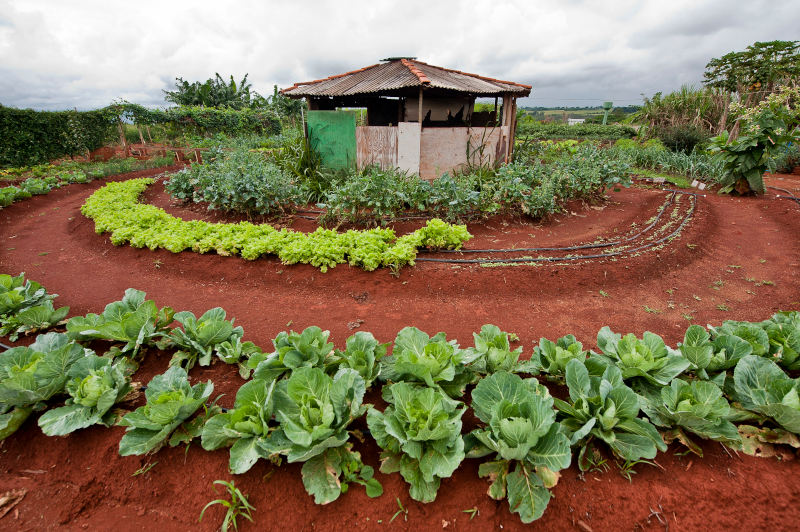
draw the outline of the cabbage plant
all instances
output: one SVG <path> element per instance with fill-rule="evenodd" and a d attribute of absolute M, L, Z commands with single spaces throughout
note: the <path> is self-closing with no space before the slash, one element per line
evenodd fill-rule
<path fill-rule="evenodd" d="M 560 338 L 555 342 L 544 338 L 540 338 L 539 345 L 534 348 L 534 352 L 531 358 L 531 363 L 542 372 L 554 377 L 563 379 L 565 372 L 567 362 L 572 359 L 585 360 L 587 356 L 587 352 L 583 350 L 583 345 L 571 334 Z"/>
<path fill-rule="evenodd" d="M 705 439 L 715 440 L 736 448 L 741 447 L 741 438 L 736 427 L 728 419 L 730 412 L 730 406 L 721 389 L 713 382 L 698 380 L 689 382 L 676 378 L 669 386 L 661 388 L 660 392 L 649 395 L 641 405 L 644 412 L 655 425 L 689 431 Z"/>
<path fill-rule="evenodd" d="M 110 359 L 91 354 L 80 359 L 68 370 L 65 388 L 69 396 L 64 406 L 46 411 L 39 419 L 38 423 L 44 433 L 49 436 L 61 436 L 97 424 L 108 426 L 113 424 L 115 416 L 111 409 L 113 405 L 123 400 L 131 390 L 130 379 L 132 368 L 124 358 L 114 362 Z"/>
<path fill-rule="evenodd" d="M 154 376 L 145 389 L 146 404 L 127 414 L 116 424 L 128 427 L 119 444 L 119 454 L 123 456 L 144 454 L 155 451 L 165 443 L 170 434 L 199 409 L 211 395 L 214 387 L 211 381 L 190 385 L 186 371 L 178 366 L 172 366 L 163 374 Z"/>
<path fill-rule="evenodd" d="M 24 271 L 17 276 L 13 276 L 6 274 L 0 274 L 0 318 L 11 316 L 25 309 L 43 304 L 47 301 L 52 301 L 58 294 L 48 294 L 45 289 L 39 283 L 25 279 Z"/>
<path fill-rule="evenodd" d="M 389 343 L 380 344 L 370 332 L 359 331 L 347 339 L 344 351 L 336 349 L 331 362 L 339 368 L 350 368 L 356 370 L 364 380 L 367 388 L 379 377 L 381 369 L 381 361 L 386 354 Z"/>
<path fill-rule="evenodd" d="M 352 421 L 362 416 L 371 405 L 362 404 L 365 391 L 364 379 L 354 369 L 342 368 L 331 378 L 322 369 L 302 367 L 294 370 L 289 378 L 277 382 L 274 394 L 274 411 L 280 426 L 269 437 L 269 448 L 272 454 L 286 455 L 288 462 L 304 462 L 302 469 L 303 484 L 307 492 L 314 496 L 316 504 L 326 504 L 338 498 L 340 494 L 347 491 L 350 481 L 364 485 L 368 496 L 375 497 L 383 493 L 380 484 L 373 476 L 373 469 L 362 462 L 359 453 L 353 451 L 349 439 L 348 427 Z"/>
<path fill-rule="evenodd" d="M 769 320 L 762 321 L 760 325 L 767 334 L 769 342 L 769 356 L 777 363 L 788 370 L 800 370 L 800 312 L 799 311 L 775 313 Z"/>
<path fill-rule="evenodd" d="M 735 394 L 742 407 L 746 409 L 771 419 L 786 430 L 796 434 L 800 434 L 800 378 L 794 379 L 789 377 L 772 361 L 755 355 L 751 355 L 743 358 L 738 362 L 734 371 Z"/>
<path fill-rule="evenodd" d="M 464 404 L 451 398 L 438 388 L 425 387 L 400 381 L 384 388 L 384 397 L 390 404 L 383 413 L 373 408 L 367 412 L 367 422 L 373 438 L 383 450 L 381 454 L 382 462 L 380 470 L 384 473 L 399 472 L 409 485 L 410 497 L 421 502 L 431 502 L 435 500 L 441 479 L 450 477 L 465 457 L 464 441 L 461 435 L 462 417 L 466 409 Z"/>
<path fill-rule="evenodd" d="M 237 349 L 233 344 L 243 336 L 244 332 L 242 327 L 233 325 L 234 320 L 226 320 L 226 311 L 218 306 L 207 311 L 198 318 L 191 311 L 184 311 L 176 313 L 173 318 L 184 327 L 173 329 L 165 340 L 158 345 L 162 348 L 177 347 L 178 349 L 170 361 L 170 365 L 179 365 L 189 370 L 196 364 L 207 367 L 211 364 L 214 353 L 222 349 L 231 360 L 230 351 Z"/>
<path fill-rule="evenodd" d="M 430 387 L 439 387 L 453 398 L 463 396 L 466 385 L 474 381 L 474 374 L 464 364 L 465 352 L 460 349 L 455 341 L 447 341 L 445 333 L 441 332 L 432 337 L 414 327 L 405 327 L 398 334 L 395 340 L 392 356 L 383 359 L 381 379 L 393 382 L 401 381 L 425 384 Z"/>
<path fill-rule="evenodd" d="M 657 430 L 651 423 L 639 417 L 640 407 L 640 397 L 623 382 L 622 372 L 617 366 L 608 365 L 601 376 L 590 375 L 584 363 L 574 358 L 568 362 L 566 368 L 566 381 L 569 391 L 569 402 L 554 398 L 554 403 L 559 412 L 559 418 L 563 426 L 569 431 L 572 445 L 582 445 L 582 454 L 592 438 L 597 438 L 605 442 L 615 454 L 626 460 L 634 461 L 654 458 L 658 450 L 666 451 L 667 447 Z"/>
<path fill-rule="evenodd" d="M 65 318 L 69 311 L 69 307 L 54 308 L 52 301 L 48 300 L 43 303 L 38 305 L 26 308 L 10 316 L 4 318 L 0 318 L 0 336 L 8 336 L 11 341 L 16 341 L 20 334 L 33 332 L 48 329 L 58 324 Z"/>
<path fill-rule="evenodd" d="M 501 331 L 496 325 L 486 324 L 481 327 L 480 333 L 473 333 L 474 346 L 465 350 L 464 361 L 470 370 L 479 375 L 487 375 L 498 371 L 517 372 L 536 372 L 537 370 L 527 361 L 520 362 L 519 358 L 522 352 L 522 347 L 518 347 L 512 350 L 510 346 L 509 333 Z"/>
<path fill-rule="evenodd" d="M 29 346 L 11 348 L 0 354 L 0 440 L 12 435 L 32 413 L 45 408 L 44 402 L 55 395 L 63 392 L 70 368 L 87 354 L 83 347 L 71 341 L 65 334 L 48 333 L 37 337 L 36 341 Z"/>
<path fill-rule="evenodd" d="M 568 467 L 571 461 L 570 440 L 562 431 L 553 408 L 553 400 L 546 387 L 540 385 L 535 378 L 524 379 L 508 372 L 498 372 L 482 379 L 472 392 L 472 409 L 485 427 L 474 430 L 465 438 L 468 458 L 479 457 L 494 454 L 494 460 L 480 464 L 479 473 L 480 477 L 488 477 L 493 481 L 488 492 L 491 497 L 498 500 L 507 499 L 512 512 L 518 513 L 523 523 L 529 523 L 541 517 L 551 497 L 549 489 L 553 487 L 558 477 L 555 472 Z"/>
<path fill-rule="evenodd" d="M 729 334 L 719 334 L 712 340 L 711 334 L 704 328 L 698 325 L 691 325 L 686 331 L 683 342 L 679 344 L 679 351 L 689 362 L 689 370 L 695 373 L 700 379 L 713 381 L 720 387 L 724 387 L 727 376 L 727 370 L 733 368 L 741 358 L 752 353 L 752 347 L 750 343 L 740 337 Z"/>
<path fill-rule="evenodd" d="M 254 377 L 267 380 L 276 379 L 287 373 L 302 367 L 312 367 L 325 368 L 332 363 L 331 355 L 334 351 L 334 345 L 328 342 L 330 331 L 324 331 L 315 326 L 311 326 L 299 333 L 292 331 L 288 332 L 282 331 L 273 341 L 275 352 L 253 356 L 248 362 L 248 367 L 254 369 Z"/>
<path fill-rule="evenodd" d="M 276 381 L 267 381 L 256 379 L 243 384 L 237 392 L 233 409 L 213 416 L 207 421 L 202 430 L 202 447 L 207 450 L 214 450 L 225 447 L 230 447 L 229 468 L 233 474 L 242 474 L 249 470 L 259 458 L 269 459 L 272 454 L 267 439 L 273 427 L 269 425 L 273 414 L 273 392 Z"/>
<path fill-rule="evenodd" d="M 633 334 L 628 334 L 623 337 L 619 334 L 613 333 L 607 325 L 599 331 L 597 339 L 598 347 L 602 350 L 604 358 L 620 368 L 623 380 L 640 378 L 655 386 L 666 386 L 676 377 L 689 367 L 689 362 L 685 358 L 668 347 L 660 336 L 647 331 L 640 340 Z"/>
<path fill-rule="evenodd" d="M 67 323 L 67 332 L 72 339 L 79 340 L 99 339 L 114 342 L 121 342 L 125 345 L 118 350 L 118 354 L 135 357 L 142 347 L 154 344 L 157 339 L 164 335 L 173 320 L 174 312 L 169 306 L 159 309 L 152 300 L 145 300 L 146 293 L 129 287 L 121 300 L 108 304 L 101 315 L 91 314 L 71 318 Z"/>

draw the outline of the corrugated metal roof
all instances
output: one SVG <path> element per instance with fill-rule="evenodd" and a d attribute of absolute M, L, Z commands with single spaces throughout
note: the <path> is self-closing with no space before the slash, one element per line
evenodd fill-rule
<path fill-rule="evenodd" d="M 398 59 L 386 63 L 382 63 L 345 73 L 318 80 L 298 83 L 281 91 L 284 95 L 295 98 L 321 96 L 352 96 L 364 94 L 373 94 L 413 87 L 428 87 L 467 93 L 478 96 L 491 96 L 512 93 L 518 96 L 526 96 L 530 94 L 531 86 L 477 75 L 440 67 L 409 59 Z"/>

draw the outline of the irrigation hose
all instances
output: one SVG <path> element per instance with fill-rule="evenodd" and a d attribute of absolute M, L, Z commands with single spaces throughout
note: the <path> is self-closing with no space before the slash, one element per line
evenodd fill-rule
<path fill-rule="evenodd" d="M 789 190 L 783 188 L 771 186 L 767 186 L 767 188 L 780 191 L 788 194 L 788 196 L 776 195 L 777 198 L 793 200 L 800 205 L 800 199 L 796 196 Z"/>
<path fill-rule="evenodd" d="M 657 240 L 635 248 L 613 252 L 589 255 L 558 257 L 521 258 L 499 259 L 491 259 L 487 258 L 475 259 L 453 259 L 431 258 L 416 258 L 415 261 L 466 264 L 505 263 L 522 263 L 555 262 L 570 261 L 586 259 L 596 259 L 613 257 L 633 253 L 651 248 L 665 241 L 675 237 L 686 225 L 693 216 L 696 206 L 696 194 L 690 194 L 692 201 L 691 207 L 686 215 L 676 229 L 669 234 Z"/>

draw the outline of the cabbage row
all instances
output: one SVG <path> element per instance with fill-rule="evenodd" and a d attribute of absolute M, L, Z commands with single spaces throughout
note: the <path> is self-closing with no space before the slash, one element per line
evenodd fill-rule
<path fill-rule="evenodd" d="M 338 264 L 346 263 L 371 271 L 381 267 L 389 267 L 396 270 L 408 264 L 413 265 L 419 248 L 434 248 L 457 249 L 471 237 L 464 225 L 451 225 L 437 219 L 429 220 L 426 226 L 411 233 L 397 237 L 392 229 L 385 228 L 360 231 L 351 230 L 344 233 L 319 228 L 309 234 L 284 229 L 278 230 L 267 224 L 256 225 L 248 222 L 229 224 L 182 220 L 155 206 L 139 203 L 139 195 L 154 181 L 148 177 L 109 184 L 95 192 L 82 207 L 82 213 L 94 221 L 96 233 L 110 232 L 112 244 L 120 245 L 128 241 L 133 247 L 163 248 L 175 253 L 189 249 L 201 253 L 212 251 L 224 256 L 239 255 L 250 261 L 273 253 L 285 264 L 311 264 L 324 272 Z"/>
<path fill-rule="evenodd" d="M 353 423 L 365 417 L 368 433 L 381 449 L 381 473 L 400 473 L 415 501 L 434 502 L 442 480 L 450 477 L 465 459 L 480 459 L 479 475 L 489 480 L 488 496 L 506 502 L 525 524 L 542 516 L 561 471 L 571 465 L 574 451 L 581 471 L 595 467 L 602 454 L 623 461 L 623 467 L 653 458 L 675 439 L 702 456 L 695 439 L 708 439 L 751 454 L 766 441 L 800 445 L 800 379 L 789 376 L 800 371 L 800 312 L 781 312 L 760 323 L 728 321 L 716 327 L 690 326 L 675 349 L 654 333 L 621 335 L 604 326 L 597 335 L 598 351 L 588 350 L 571 334 L 553 341 L 542 338 L 529 359 L 521 359 L 522 347 L 512 347 L 513 336 L 490 324 L 473 334 L 472 345 L 464 348 L 441 332 L 432 336 L 412 326 L 400 330 L 393 343 L 381 343 L 369 332 L 356 332 L 338 349 L 329 340 L 329 332 L 316 327 L 279 333 L 268 352 L 242 339 L 244 332 L 218 307 L 199 316 L 158 307 L 141 292 L 130 288 L 121 300 L 108 304 L 102 313 L 73 317 L 65 323 L 66 332 L 41 334 L 31 346 L 11 348 L 0 355 L 0 440 L 11 435 L 33 412 L 44 411 L 37 421 L 45 435 L 60 436 L 98 424 L 128 427 L 119 444 L 119 455 L 142 455 L 198 439 L 205 450 L 227 449 L 232 474 L 246 473 L 258 460 L 302 462 L 302 483 L 318 505 L 332 502 L 357 483 L 373 498 L 384 492 L 372 466 L 365 464 L 355 447 Z M 213 382 L 189 382 L 191 367 L 219 362 L 235 365 L 245 382 L 237 391 L 232 409 L 223 409 L 212 399 Z M 167 371 L 154 377 L 145 388 L 143 406 L 130 380 L 145 352 L 173 351 Z M 0 299 L 5 319 L 13 315 L 19 298 L 52 297 L 30 281 L 0 275 Z M 367 390 L 379 386 L 385 407 L 364 403 Z M 465 432 L 463 417 L 470 408 L 479 423 Z M 112 345 L 101 357 L 88 347 Z M 544 382 L 556 387 L 559 398 L 554 398 Z"/>

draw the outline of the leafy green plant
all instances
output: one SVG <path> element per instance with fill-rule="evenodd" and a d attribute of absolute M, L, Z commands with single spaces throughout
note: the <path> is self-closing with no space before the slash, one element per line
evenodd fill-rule
<path fill-rule="evenodd" d="M 628 387 L 624 384 L 621 370 L 613 365 L 607 366 L 601 376 L 591 375 L 584 364 L 575 358 L 566 363 L 566 382 L 569 389 L 570 403 L 555 398 L 554 403 L 559 412 L 559 418 L 562 424 L 571 434 L 571 444 L 583 447 L 579 456 L 579 464 L 590 440 L 595 437 L 605 442 L 615 454 L 626 460 L 653 459 L 658 450 L 666 451 L 666 445 L 656 429 L 651 423 L 639 417 L 640 407 L 639 397 Z"/>
<path fill-rule="evenodd" d="M 226 508 L 226 513 L 223 519 L 220 529 L 223 532 L 227 532 L 231 526 L 238 531 L 237 518 L 241 516 L 253 522 L 251 511 L 256 510 L 248 501 L 246 495 L 242 494 L 240 490 L 236 488 L 233 481 L 227 482 L 223 480 L 215 480 L 213 484 L 225 486 L 230 500 L 218 499 L 212 501 L 205 505 L 201 512 L 198 522 L 201 522 L 206 510 L 210 507 L 218 504 Z"/>
<path fill-rule="evenodd" d="M 548 488 L 552 488 L 559 477 L 556 472 L 569 466 L 571 460 L 570 440 L 561 430 L 560 424 L 555 421 L 556 415 L 549 392 L 533 378 L 524 380 L 516 375 L 502 371 L 487 376 L 478 383 L 472 394 L 472 408 L 476 415 L 486 426 L 472 431 L 466 438 L 467 458 L 480 457 L 495 453 L 494 460 L 481 464 L 479 471 L 480 477 L 488 477 L 492 482 L 489 492 L 490 497 L 499 500 L 507 498 L 511 511 L 519 514 L 523 523 L 529 523 L 541 517 L 551 496 Z"/>
<path fill-rule="evenodd" d="M 519 372 L 529 373 L 538 371 L 527 361 L 520 362 L 519 358 L 522 352 L 522 347 L 518 347 L 512 350 L 510 346 L 509 333 L 501 331 L 496 325 L 486 324 L 481 327 L 480 333 L 473 333 L 474 347 L 466 349 L 463 361 L 473 373 L 480 375 L 489 375 L 498 371 Z"/>
<path fill-rule="evenodd" d="M 108 304 L 101 315 L 91 314 L 71 318 L 66 325 L 68 335 L 75 340 L 101 339 L 125 344 L 119 349 L 119 353 L 136 357 L 142 347 L 155 344 L 156 339 L 164 335 L 174 316 L 174 311 L 169 306 L 159 309 L 152 300 L 145 300 L 146 293 L 129 287 L 122 300 Z"/>
<path fill-rule="evenodd" d="M 235 363 L 239 363 L 239 358 L 231 356 L 231 349 L 236 349 L 232 345 L 243 336 L 244 332 L 241 327 L 234 327 L 233 320 L 226 320 L 226 313 L 221 307 L 216 307 L 207 311 L 198 318 L 192 312 L 186 311 L 175 313 L 173 318 L 184 327 L 173 329 L 165 340 L 158 345 L 162 348 L 169 347 L 178 347 L 179 349 L 172 357 L 169 365 L 179 365 L 189 370 L 196 364 L 203 366 L 210 366 L 215 351 L 219 356 L 221 345 L 227 342 L 227 346 L 222 348 L 228 355 L 228 359 Z"/>
<path fill-rule="evenodd" d="M 382 486 L 373 476 L 373 469 L 362 462 L 359 453 L 352 450 L 347 429 L 352 421 L 362 416 L 371 405 L 362 405 L 365 388 L 364 381 L 357 371 L 347 368 L 340 369 L 332 378 L 316 367 L 303 367 L 294 370 L 289 378 L 278 382 L 274 394 L 274 410 L 280 427 L 270 435 L 269 444 L 272 454 L 280 454 L 287 457 L 288 462 L 304 462 L 302 469 L 303 484 L 307 492 L 314 497 L 316 504 L 326 504 L 335 500 L 348 489 L 348 481 L 365 485 L 367 496 L 376 497 L 382 494 Z"/>
<path fill-rule="evenodd" d="M 4 324 L 6 319 L 13 316 L 26 309 L 40 305 L 53 300 L 58 294 L 48 294 L 46 290 L 38 283 L 25 278 L 25 273 L 23 272 L 17 276 L 13 277 L 7 274 L 0 274 L 0 319 Z"/>
<path fill-rule="evenodd" d="M 146 404 L 127 414 L 116 424 L 128 427 L 119 444 L 119 452 L 120 456 L 141 455 L 156 451 L 166 442 L 171 433 L 196 412 L 210 396 L 214 388 L 213 383 L 209 381 L 191 386 L 186 371 L 178 366 L 172 366 L 164 374 L 156 375 L 149 383 L 145 392 Z"/>
<path fill-rule="evenodd" d="M 202 447 L 207 450 L 214 450 L 225 447 L 231 447 L 229 465 L 230 471 L 235 474 L 242 474 L 249 470 L 259 458 L 269 459 L 272 455 L 267 439 L 273 428 L 269 424 L 273 414 L 273 392 L 276 381 L 267 381 L 260 379 L 254 379 L 241 386 L 237 393 L 233 409 L 211 417 L 202 429 Z"/>
<path fill-rule="evenodd" d="M 346 339 L 346 347 L 344 351 L 336 349 L 332 358 L 332 364 L 340 368 L 350 368 L 356 370 L 364 380 L 367 389 L 379 377 L 381 369 L 381 361 L 386 354 L 389 343 L 380 344 L 370 332 L 360 331 Z"/>
<path fill-rule="evenodd" d="M 736 397 L 743 408 L 755 412 L 772 420 L 789 432 L 800 434 L 800 379 L 791 379 L 773 362 L 767 359 L 753 355 L 749 355 L 738 361 L 734 373 L 734 380 Z"/>
<path fill-rule="evenodd" d="M 254 378 L 268 380 L 277 379 L 300 368 L 309 367 L 326 368 L 337 363 L 333 357 L 334 345 L 328 342 L 330 331 L 322 331 L 319 327 L 311 326 L 299 333 L 292 331 L 281 331 L 273 341 L 275 351 L 268 354 L 259 354 L 250 358 L 247 366 L 254 369 Z"/>
<path fill-rule="evenodd" d="M 714 382 L 698 380 L 689 382 L 679 379 L 674 379 L 669 386 L 662 387 L 659 393 L 650 393 L 641 404 L 642 409 L 654 425 L 662 427 L 673 427 L 677 430 L 685 429 L 703 438 L 722 442 L 734 448 L 741 447 L 741 438 L 736 428 L 728 419 L 730 407 L 720 388 Z"/>
<path fill-rule="evenodd" d="M 459 397 L 463 395 L 467 384 L 474 380 L 474 375 L 470 369 L 464 365 L 465 352 L 459 348 L 455 341 L 447 341 L 445 333 L 441 332 L 431 337 L 415 327 L 405 327 L 398 334 L 395 340 L 392 356 L 382 359 L 381 380 L 396 382 L 400 381 L 422 383 L 428 386 L 440 388 L 451 397 Z"/>
<path fill-rule="evenodd" d="M 553 342 L 545 338 L 540 338 L 539 345 L 535 347 L 531 360 L 532 364 L 541 371 L 559 380 L 563 380 L 567 362 L 572 359 L 585 360 L 587 356 L 587 352 L 583 350 L 582 343 L 577 341 L 574 335 L 566 335 Z"/>
<path fill-rule="evenodd" d="M 68 378 L 65 388 L 69 396 L 64 406 L 46 411 L 39 419 L 38 423 L 44 433 L 49 436 L 61 436 L 97 424 L 112 426 L 116 416 L 111 410 L 114 405 L 123 400 L 131 390 L 130 375 L 133 369 L 124 358 L 113 363 L 111 359 L 89 354 L 72 365 L 66 374 Z"/>
<path fill-rule="evenodd" d="M 383 450 L 381 454 L 381 473 L 399 472 L 409 485 L 410 497 L 421 502 L 432 502 L 435 498 L 442 478 L 449 478 L 465 457 L 463 440 L 461 436 L 462 417 L 466 409 L 464 404 L 450 398 L 439 389 L 419 386 L 403 381 L 384 387 L 384 397 L 389 404 L 383 413 L 373 408 L 367 412 L 367 422 L 373 438 Z"/>
<path fill-rule="evenodd" d="M 27 308 L 5 318 L 0 318 L 0 336 L 9 336 L 10 341 L 16 341 L 21 333 L 27 334 L 48 329 L 59 324 L 67 315 L 69 311 L 69 307 L 63 307 L 55 309 L 52 302 L 48 300 L 41 304 Z"/>
<path fill-rule="evenodd" d="M 666 345 L 661 337 L 646 330 L 641 340 L 632 334 L 628 334 L 623 337 L 619 334 L 613 333 L 607 325 L 598 332 L 597 343 L 607 361 L 616 365 L 621 371 L 623 379 L 641 378 L 656 386 L 666 386 L 689 366 L 689 362 Z"/>
<path fill-rule="evenodd" d="M 32 413 L 45 408 L 44 402 L 54 396 L 63 392 L 70 368 L 86 354 L 83 347 L 69 340 L 66 335 L 57 333 L 48 333 L 37 337 L 36 341 L 29 346 L 11 348 L 0 354 L 0 440 L 12 435 Z"/>

